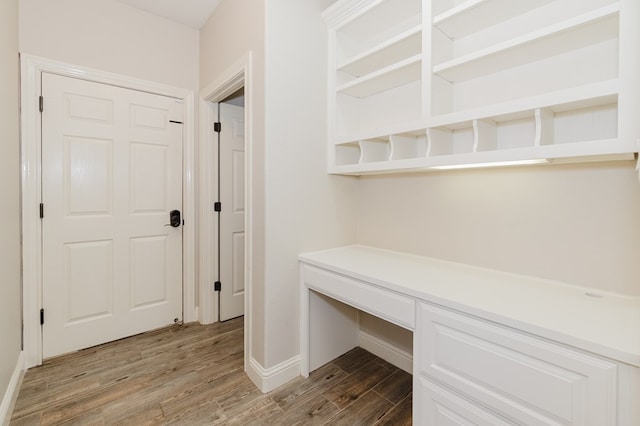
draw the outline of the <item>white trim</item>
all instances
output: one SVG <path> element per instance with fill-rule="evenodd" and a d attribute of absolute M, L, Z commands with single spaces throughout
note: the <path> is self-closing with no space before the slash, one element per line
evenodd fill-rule
<path fill-rule="evenodd" d="M 252 118 L 253 106 L 252 53 L 249 51 L 222 73 L 209 85 L 200 91 L 201 126 L 200 149 L 200 228 L 200 304 L 200 322 L 206 324 L 214 322 L 217 317 L 217 295 L 213 291 L 212 284 L 217 273 L 215 262 L 210 262 L 215 254 L 214 243 L 217 239 L 217 229 L 212 224 L 211 218 L 214 195 L 210 188 L 217 188 L 217 162 L 217 150 L 213 149 L 215 145 L 213 131 L 213 114 L 218 111 L 215 103 L 222 100 L 240 88 L 244 86 L 245 118 L 245 209 L 245 295 L 244 326 L 244 369 L 249 373 L 252 350 L 252 330 L 251 323 L 252 301 L 252 287 L 253 279 L 251 266 L 253 257 L 253 210 L 252 206 L 253 194 L 252 188 L 253 176 L 253 125 Z M 211 293 L 213 297 L 204 297 Z"/>
<path fill-rule="evenodd" d="M 40 149 L 41 131 L 38 107 L 38 98 L 41 91 L 41 73 L 46 72 L 151 93 L 182 99 L 185 107 L 184 116 L 184 136 L 183 205 L 185 224 L 183 231 L 183 320 L 187 322 L 196 321 L 195 298 L 196 282 L 195 265 L 196 223 L 195 200 L 195 182 L 194 95 L 193 91 L 137 79 L 130 77 L 55 61 L 30 55 L 21 55 L 21 128 L 22 200 L 23 264 L 23 308 L 24 330 L 24 351 L 26 355 L 26 366 L 30 367 L 42 364 L 42 331 L 39 322 L 39 311 L 42 306 L 41 230 L 39 216 L 41 170 L 41 156 Z"/>
<path fill-rule="evenodd" d="M 361 348 L 366 350 L 373 354 L 412 375 L 413 357 L 412 353 L 406 351 L 390 343 L 364 331 L 360 330 L 358 338 L 358 344 Z"/>
<path fill-rule="evenodd" d="M 298 355 L 268 369 L 263 368 L 255 359 L 251 358 L 249 363 L 249 367 L 246 371 L 250 378 L 263 393 L 269 392 L 300 376 L 300 369 L 301 357 Z"/>
<path fill-rule="evenodd" d="M 10 421 L 14 406 L 17 399 L 24 374 L 25 368 L 24 369 L 26 357 L 24 352 L 20 352 L 16 365 L 3 398 L 0 404 L 0 425 L 8 425 Z"/>

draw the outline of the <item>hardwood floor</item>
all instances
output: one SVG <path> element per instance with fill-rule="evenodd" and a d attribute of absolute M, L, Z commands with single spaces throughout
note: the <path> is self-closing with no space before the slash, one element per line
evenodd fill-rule
<path fill-rule="evenodd" d="M 243 318 L 206 326 L 191 324 L 154 331 L 56 358 L 26 372 L 11 421 L 10 426 L 37 425 L 250 425 L 272 424 L 277 425 L 411 425 L 411 407 L 412 379 L 410 375 L 362 349 L 357 348 L 313 372 L 308 379 L 298 378 L 268 394 L 262 394 L 243 372 Z"/>

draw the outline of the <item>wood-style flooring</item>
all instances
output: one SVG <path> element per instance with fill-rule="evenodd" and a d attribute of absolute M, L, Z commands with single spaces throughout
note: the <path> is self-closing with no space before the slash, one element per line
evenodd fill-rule
<path fill-rule="evenodd" d="M 135 336 L 45 361 L 43 365 L 27 371 L 12 415 L 11 426 L 36 425 L 233 425 L 411 425 L 412 379 L 410 375 L 362 349 L 356 348 L 312 373 L 308 379 L 298 378 L 268 394 L 262 394 L 243 372 L 243 318 L 206 326 L 196 324 L 180 325 Z"/>

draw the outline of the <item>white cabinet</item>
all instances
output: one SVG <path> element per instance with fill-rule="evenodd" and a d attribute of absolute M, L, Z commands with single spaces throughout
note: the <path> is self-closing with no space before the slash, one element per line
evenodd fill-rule
<path fill-rule="evenodd" d="M 639 111 L 640 39 L 637 23 L 640 19 L 640 2 L 632 0 L 340 0 L 324 13 L 329 29 L 329 172 L 351 174 L 413 169 L 460 164 L 532 160 L 558 161 L 567 158 L 602 156 L 626 158 L 638 150 L 640 131 L 636 118 Z"/>
<path fill-rule="evenodd" d="M 415 419 L 422 419 L 423 423 L 432 426 L 510 426 L 514 423 L 485 408 L 434 382 L 417 374 L 414 379 L 414 392 L 416 404 L 413 409 Z"/>
<path fill-rule="evenodd" d="M 425 303 L 420 303 L 414 350 L 414 373 L 421 384 L 417 388 L 418 400 L 425 401 L 425 418 L 435 418 L 443 399 L 459 406 L 462 400 L 477 407 L 487 407 L 511 424 L 542 425 L 584 425 L 603 426 L 616 424 L 617 363 L 586 354 L 565 346 L 516 331 L 503 326 Z M 449 394 L 438 388 L 437 384 L 449 388 Z"/>

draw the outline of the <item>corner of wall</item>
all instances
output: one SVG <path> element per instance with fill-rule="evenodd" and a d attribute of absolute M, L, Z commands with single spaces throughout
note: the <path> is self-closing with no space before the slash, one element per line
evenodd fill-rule
<path fill-rule="evenodd" d="M 300 356 L 295 356 L 273 367 L 266 369 L 261 365 L 251 356 L 246 373 L 255 385 L 259 388 L 261 392 L 265 393 L 269 392 L 294 379 L 300 375 L 301 360 Z"/>

